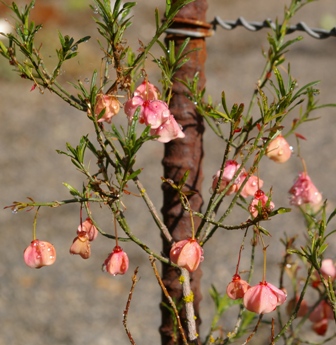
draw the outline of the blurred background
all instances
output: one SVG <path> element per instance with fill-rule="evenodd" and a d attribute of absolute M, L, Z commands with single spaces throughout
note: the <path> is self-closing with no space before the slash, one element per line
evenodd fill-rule
<path fill-rule="evenodd" d="M 101 265 L 114 246 L 114 242 L 101 237 L 92 243 L 92 257 L 87 261 L 68 253 L 79 222 L 79 206 L 71 205 L 52 209 L 44 208 L 40 210 L 37 225 L 37 238 L 52 242 L 57 250 L 57 262 L 52 266 L 34 271 L 23 263 L 22 253 L 31 241 L 34 212 L 20 212 L 14 215 L 10 209 L 3 209 L 14 201 L 23 201 L 30 197 L 37 201 L 66 200 L 70 195 L 61 182 L 66 182 L 80 189 L 84 180 L 67 158 L 56 153 L 56 149 L 65 151 L 65 142 L 76 147 L 82 135 L 95 136 L 85 114 L 74 109 L 46 90 L 42 95 L 37 88 L 31 92 L 32 82 L 18 78 L 5 59 L 0 58 L 0 211 L 0 344 L 55 345 L 119 345 L 129 343 L 121 323 L 134 269 L 139 266 L 139 277 L 128 316 L 129 328 L 137 344 L 160 344 L 158 329 L 160 322 L 159 306 L 161 294 L 146 254 L 130 244 L 123 245 L 130 258 L 130 269 L 125 276 L 112 277 L 101 272 Z M 229 107 L 234 103 L 248 103 L 264 64 L 262 49 L 267 49 L 267 29 L 254 33 L 241 28 L 228 32 L 218 28 L 216 34 L 207 40 L 207 94 L 211 94 L 215 103 L 220 101 L 221 91 L 225 91 Z M 78 57 L 64 66 L 61 75 L 62 83 L 81 81 L 85 83 L 95 69 L 100 69 L 102 53 L 97 42 L 98 37 L 93 18 L 94 13 L 88 0 L 37 0 L 32 14 L 35 22 L 44 24 L 37 36 L 45 62 L 51 69 L 56 60 L 55 50 L 58 46 L 58 30 L 77 39 L 90 34 L 91 40 L 80 45 Z M 308 139 L 301 142 L 301 154 L 305 158 L 310 176 L 328 202 L 329 213 L 335 208 L 336 199 L 334 182 L 336 166 L 335 157 L 336 139 L 334 132 L 336 121 L 336 108 L 325 108 L 312 115 L 321 119 L 303 125 L 299 132 Z M 301 86 L 311 81 L 320 80 L 320 103 L 335 103 L 336 76 L 335 71 L 336 46 L 335 38 L 316 40 L 303 33 L 293 33 L 290 38 L 301 35 L 305 38 L 286 55 L 293 75 Z M 242 232 L 223 232 L 205 246 L 205 260 L 203 264 L 203 314 L 202 334 L 206 335 L 214 308 L 209 295 L 211 283 L 222 293 L 234 273 Z M 217 15 L 224 19 L 234 20 L 241 16 L 250 21 L 282 18 L 286 0 L 209 0 L 208 18 L 209 22 Z M 298 209 L 264 224 L 272 236 L 268 253 L 268 281 L 278 286 L 278 266 L 285 249 L 279 241 L 285 235 L 298 235 L 298 243 L 303 243 L 305 230 L 303 221 Z M 302 167 L 299 159 L 294 157 L 282 166 L 266 160 L 260 164 L 260 177 L 265 181 L 264 190 L 273 189 L 273 200 L 277 206 L 288 206 L 288 190 Z M 137 157 L 137 167 L 143 168 L 142 180 L 157 209 L 161 208 L 162 143 L 147 143 L 145 151 Z M 154 8 L 158 7 L 163 14 L 164 0 L 139 1 L 133 13 L 134 22 L 127 36 L 128 42 L 136 51 L 139 39 L 146 44 L 154 31 Z M 160 236 L 140 199 L 126 196 L 125 201 L 133 232 L 157 251 L 161 250 Z M 294 19 L 293 25 L 302 20 L 311 27 L 323 27 L 328 30 L 336 25 L 336 1 L 322 0 L 304 7 Z M 212 177 L 221 164 L 223 145 L 208 129 L 205 134 L 204 191 L 205 202 L 209 199 Z M 93 205 L 92 211 L 104 230 L 112 233 L 112 215 L 106 210 Z M 10 30 L 14 19 L 4 6 L 0 4 L 0 33 Z M 155 83 L 161 77 L 149 60 L 145 65 L 151 82 Z M 235 314 L 229 314 L 220 323 L 224 332 L 231 331 Z M 241 268 L 248 269 L 250 247 L 248 243 L 243 253 Z M 336 243 L 331 243 L 325 255 L 335 260 Z M 308 329 L 303 337 L 315 341 L 322 340 Z M 238 223 L 245 220 L 232 213 L 228 223 Z M 268 344 L 269 332 L 253 344 Z M 327 336 L 335 332 L 335 326 L 331 321 Z M 261 278 L 261 271 L 256 270 L 254 284 Z M 121 113 L 117 121 L 125 125 L 125 119 Z M 296 109 L 291 116 L 288 123 L 298 114 Z M 294 136 L 288 140 L 296 148 Z M 21 8 L 27 1 L 17 1 Z M 256 263 L 262 263 L 258 252 Z M 69 83 L 67 89 L 76 92 Z M 161 54 L 156 47 L 153 54 Z"/>

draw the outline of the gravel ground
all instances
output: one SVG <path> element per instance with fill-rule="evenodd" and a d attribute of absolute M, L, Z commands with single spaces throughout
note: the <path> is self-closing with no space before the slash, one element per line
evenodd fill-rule
<path fill-rule="evenodd" d="M 99 237 L 92 245 L 92 257 L 87 261 L 69 255 L 68 251 L 78 225 L 79 215 L 77 205 L 40 210 L 37 228 L 38 236 L 53 243 L 57 249 L 57 263 L 50 267 L 39 270 L 27 269 L 22 259 L 22 251 L 30 243 L 33 218 L 33 212 L 14 214 L 3 208 L 15 201 L 30 197 L 40 201 L 62 200 L 70 197 L 61 183 L 66 182 L 80 188 L 83 179 L 65 157 L 57 154 L 54 149 L 64 150 L 66 141 L 76 146 L 83 133 L 93 135 L 90 123 L 83 114 L 73 109 L 49 93 L 30 92 L 31 83 L 14 77 L 4 60 L 0 60 L 0 113 L 2 121 L 0 128 L 0 189 L 1 230 L 0 271 L 0 345 L 43 345 L 119 345 L 129 343 L 121 325 L 123 312 L 131 283 L 132 270 L 139 265 L 140 280 L 135 290 L 129 316 L 129 326 L 137 344 L 160 344 L 158 330 L 160 319 L 158 311 L 160 293 L 147 258 L 140 250 L 125 244 L 124 249 L 130 254 L 130 271 L 124 276 L 111 277 L 101 272 L 99 268 L 114 244 Z M 208 39 L 207 90 L 214 100 L 220 100 L 220 91 L 225 90 L 229 104 L 237 102 L 247 103 L 262 68 L 261 49 L 267 46 L 266 31 L 251 33 L 241 27 L 229 32 L 220 30 L 214 37 Z M 333 132 L 336 120 L 336 111 L 332 108 L 318 111 L 319 121 L 305 124 L 299 132 L 309 139 L 302 143 L 301 151 L 306 160 L 310 175 L 329 203 L 329 212 L 335 208 L 336 200 L 333 184 L 335 169 L 334 155 L 336 140 Z M 335 38 L 316 40 L 303 33 L 304 39 L 288 55 L 292 72 L 300 85 L 320 79 L 320 103 L 335 103 L 335 61 L 336 51 Z M 217 235 L 216 244 L 205 248 L 203 299 L 203 331 L 208 329 L 213 308 L 208 293 L 211 282 L 223 293 L 234 271 L 241 234 L 224 233 Z M 58 28 L 78 38 L 95 32 L 90 20 L 92 13 L 86 9 L 90 2 L 82 1 L 84 7 L 70 11 L 69 6 L 75 6 L 78 2 L 58 1 L 60 8 L 49 17 L 44 13 L 35 21 L 44 20 L 45 29 L 39 35 L 50 64 L 53 60 Z M 208 19 L 218 15 L 228 20 L 243 16 L 249 20 L 261 21 L 267 18 L 281 18 L 284 1 L 240 0 L 209 0 Z M 279 242 L 284 233 L 299 235 L 299 240 L 303 240 L 304 226 L 299 214 L 295 209 L 291 214 L 284 215 L 267 224 L 272 236 L 268 262 L 270 280 L 276 284 L 278 262 L 283 250 Z M 286 164 L 278 166 L 268 160 L 261 164 L 260 173 L 267 189 L 273 186 L 275 205 L 288 205 L 287 191 L 300 168 L 300 161 L 294 158 Z M 158 143 L 148 143 L 146 154 L 138 156 L 138 166 L 144 168 L 143 179 L 146 188 L 157 207 L 161 207 L 160 182 L 163 146 Z M 78 60 L 64 69 L 62 79 L 73 81 L 89 77 L 92 69 L 99 66 L 99 49 L 94 36 L 91 42 L 83 45 Z M 159 251 L 161 247 L 160 238 L 146 214 L 142 204 L 126 196 L 127 212 L 135 215 L 131 222 L 134 232 Z M 138 22 L 132 27 L 129 42 L 136 45 L 138 38 L 145 43 L 153 29 L 153 11 L 155 6 L 162 7 L 163 1 L 140 1 L 134 16 Z M 322 22 L 336 15 L 336 0 L 325 0 L 313 3 L 302 10 L 292 23 L 303 20 L 312 27 L 320 27 Z M 209 197 L 211 178 L 221 162 L 221 143 L 207 130 L 205 138 L 206 155 L 204 163 L 205 171 L 204 190 L 205 200 Z M 111 232 L 111 216 L 96 207 L 92 211 L 97 214 L 104 229 Z M 229 331 L 233 321 L 228 316 L 221 321 L 225 331 Z M 326 255 L 335 259 L 335 243 L 331 243 Z M 39 6 L 53 4 L 48 0 L 37 3 L 34 11 L 38 11 Z M 243 256 L 242 266 L 247 267 L 248 248 Z M 308 330 L 305 336 L 312 340 L 320 340 Z M 150 78 L 153 82 L 157 76 L 156 71 L 150 71 Z M 237 215 L 233 214 L 230 221 L 237 222 Z M 331 323 L 328 335 L 336 329 Z M 294 137 L 289 140 L 295 145 Z"/>

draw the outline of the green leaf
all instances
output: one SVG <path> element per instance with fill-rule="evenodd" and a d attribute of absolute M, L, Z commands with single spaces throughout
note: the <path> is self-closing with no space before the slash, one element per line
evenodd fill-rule
<path fill-rule="evenodd" d="M 63 185 L 69 190 L 71 195 L 80 197 L 82 196 L 80 192 L 69 184 L 65 182 L 63 182 Z"/>

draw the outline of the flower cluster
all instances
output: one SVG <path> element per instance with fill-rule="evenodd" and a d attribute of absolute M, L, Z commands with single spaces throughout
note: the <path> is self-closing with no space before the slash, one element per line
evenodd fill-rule
<path fill-rule="evenodd" d="M 185 136 L 180 126 L 176 121 L 174 117 L 170 112 L 167 103 L 164 102 L 158 99 L 159 95 L 158 89 L 146 80 L 135 90 L 133 97 L 128 100 L 124 105 L 124 110 L 130 122 L 132 120 L 136 111 L 139 110 L 139 122 L 151 127 L 150 135 L 158 136 L 157 140 L 162 143 L 166 143 L 174 139 L 180 138 L 184 138 Z"/>
<path fill-rule="evenodd" d="M 235 274 L 232 279 L 232 280 L 228 285 L 226 291 L 228 295 L 231 299 L 236 299 L 243 298 L 243 303 L 245 308 L 250 311 L 258 314 L 262 314 L 269 313 L 276 309 L 276 307 L 281 305 L 285 302 L 286 298 L 286 294 L 281 290 L 277 288 L 273 285 L 265 281 L 263 281 L 258 284 L 254 286 L 250 286 L 245 280 L 242 280 L 238 274 Z"/>

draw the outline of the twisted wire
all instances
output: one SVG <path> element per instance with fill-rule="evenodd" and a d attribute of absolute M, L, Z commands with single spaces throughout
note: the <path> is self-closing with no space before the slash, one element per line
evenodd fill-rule
<path fill-rule="evenodd" d="M 241 17 L 234 21 L 232 20 L 224 20 L 217 16 L 210 22 L 211 28 L 204 30 L 195 30 L 188 28 L 168 28 L 166 31 L 167 34 L 175 34 L 184 36 L 197 38 L 204 37 L 208 37 L 214 34 L 218 26 L 226 30 L 232 30 L 239 26 L 241 26 L 250 31 L 258 31 L 264 28 L 269 28 L 276 29 L 276 24 L 271 19 L 267 19 L 262 22 L 252 21 L 248 21 Z M 289 34 L 297 31 L 301 31 L 305 32 L 310 36 L 316 39 L 325 39 L 331 37 L 336 37 L 336 27 L 335 27 L 329 31 L 319 28 L 311 28 L 303 22 L 300 22 L 295 25 L 288 26 L 286 34 Z"/>
<path fill-rule="evenodd" d="M 246 21 L 243 17 L 239 17 L 236 21 L 227 20 L 223 20 L 219 17 L 217 15 L 211 23 L 215 31 L 218 25 L 226 30 L 232 30 L 238 26 L 242 26 L 248 30 L 253 31 L 258 31 L 264 28 L 270 28 L 275 29 L 276 25 L 271 19 L 267 19 L 262 22 L 253 22 L 255 21 L 250 22 Z M 331 37 L 336 37 L 336 27 L 335 27 L 329 31 L 323 29 L 317 28 L 311 28 L 303 22 L 300 22 L 295 25 L 289 26 L 287 30 L 287 35 L 296 31 L 303 31 L 312 37 L 318 39 L 323 39 Z"/>

